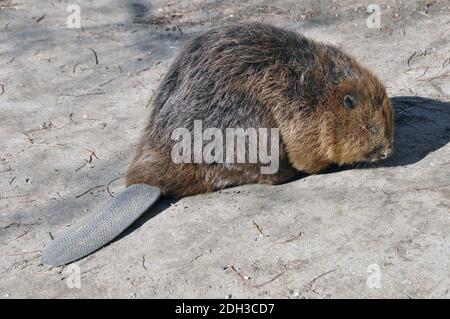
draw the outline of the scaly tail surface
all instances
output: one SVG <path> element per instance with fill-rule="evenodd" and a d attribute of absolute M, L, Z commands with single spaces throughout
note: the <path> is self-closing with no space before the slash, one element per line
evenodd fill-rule
<path fill-rule="evenodd" d="M 161 194 L 161 190 L 156 187 L 144 184 L 136 184 L 128 187 L 122 192 L 111 199 L 100 209 L 99 213 L 88 218 L 85 224 L 65 232 L 58 236 L 46 246 L 41 255 L 43 265 L 58 266 L 70 263 L 88 255 L 110 242 L 127 228 L 152 205 L 158 200 Z"/>

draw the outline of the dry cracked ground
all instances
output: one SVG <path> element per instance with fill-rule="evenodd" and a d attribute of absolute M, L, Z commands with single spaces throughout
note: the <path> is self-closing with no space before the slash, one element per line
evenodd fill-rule
<path fill-rule="evenodd" d="M 413 298 L 450 298 L 450 1 L 342 1 L 262 1 L 199 1 L 6 1 L 2 0 L 0 7 L 0 297 L 68 298 L 73 297 L 167 298 L 186 297 L 339 298 L 352 297 Z M 91 213 L 97 204 L 106 200 L 123 187 L 123 176 L 145 122 L 153 92 L 184 42 L 191 37 L 215 26 L 245 21 L 262 21 L 301 32 L 317 40 L 339 45 L 370 67 L 385 81 L 396 110 L 396 134 L 395 155 L 385 162 L 353 168 L 336 168 L 279 186 L 250 185 L 174 201 L 163 200 L 115 242 L 71 267 L 50 269 L 40 264 L 40 251 L 52 236 Z M 381 10 L 381 28 L 368 28 L 366 7 L 372 3 L 378 4 Z M 81 28 L 68 28 L 69 6 L 76 2 L 81 10 Z"/>

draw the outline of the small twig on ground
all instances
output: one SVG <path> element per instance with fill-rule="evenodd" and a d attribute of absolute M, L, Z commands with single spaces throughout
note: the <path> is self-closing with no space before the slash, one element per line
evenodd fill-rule
<path fill-rule="evenodd" d="M 104 267 L 104 265 L 99 265 L 80 273 L 80 276 L 84 275 L 94 270 L 96 270 L 100 269 Z M 65 277 L 61 278 L 61 281 L 63 281 L 67 279 L 69 277 Z"/>
<path fill-rule="evenodd" d="M 106 184 L 104 185 L 100 185 L 93 187 L 89 189 L 83 193 L 79 195 L 75 196 L 75 198 L 79 198 L 96 189 L 98 189 L 104 187 L 111 197 L 114 197 L 111 192 L 110 193 L 109 187 L 114 181 L 124 177 L 123 175 L 120 176 L 115 178 L 110 181 Z"/>
<path fill-rule="evenodd" d="M 39 223 L 27 223 L 17 222 L 5 220 L 0 220 L 1 224 L 2 223 L 8 224 L 5 226 L 0 227 L 4 230 L 14 226 L 18 227 L 25 226 L 32 226 L 39 225 Z"/>
<path fill-rule="evenodd" d="M 202 254 L 204 253 L 200 254 L 191 259 L 190 262 L 191 263 L 195 261 L 204 255 Z"/>
<path fill-rule="evenodd" d="M 33 145 L 42 146 L 54 147 L 63 148 L 70 148 L 66 145 L 62 144 L 51 144 L 47 142 L 43 142 L 45 143 L 36 143 Z"/>
<path fill-rule="evenodd" d="M 44 122 L 41 126 L 40 128 L 34 129 L 29 130 L 24 133 L 31 133 L 36 131 L 45 130 L 53 131 L 60 130 L 67 126 L 68 125 L 73 123 L 73 119 L 72 118 L 74 114 L 75 113 L 71 113 L 69 116 L 69 121 L 61 126 L 57 127 L 54 126 L 52 122 L 51 122 L 48 124 Z"/>
<path fill-rule="evenodd" d="M 145 264 L 145 255 L 143 255 L 142 260 L 142 264 L 143 268 L 147 271 L 148 270 Z"/>
<path fill-rule="evenodd" d="M 27 267 L 28 263 L 41 257 L 39 255 L 21 261 L 17 263 L 15 263 L 1 272 L 0 271 L 0 275 L 4 274 L 12 270 L 17 269 L 17 267 L 18 267 L 25 264 L 25 267 Z"/>
<path fill-rule="evenodd" d="M 90 272 L 94 270 L 96 270 L 100 269 L 104 267 L 104 265 L 98 265 L 100 266 L 96 266 L 92 268 L 87 270 L 88 271 L 82 272 L 81 271 L 80 275 L 83 275 Z"/>
<path fill-rule="evenodd" d="M 106 189 L 107 189 L 107 193 L 111 196 L 109 197 L 114 197 L 114 196 L 110 190 L 108 185 Z"/>
<path fill-rule="evenodd" d="M 29 194 L 18 195 L 8 196 L 2 196 L 0 193 L 0 200 L 6 199 L 21 198 L 26 197 L 31 195 Z"/>
<path fill-rule="evenodd" d="M 431 15 L 425 12 L 421 11 L 417 11 L 417 13 L 418 13 L 425 16 L 429 18 L 432 18 Z"/>
<path fill-rule="evenodd" d="M 448 77 L 450 77 L 450 71 L 449 71 L 442 73 L 442 74 L 430 77 L 429 78 L 419 79 L 419 81 L 425 81 L 430 82 L 437 79 L 442 79 Z"/>
<path fill-rule="evenodd" d="M 246 282 L 248 280 L 242 276 L 239 272 L 239 270 L 238 272 L 234 266 L 229 267 L 234 271 L 232 272 L 234 272 L 244 281 Z"/>
<path fill-rule="evenodd" d="M 426 66 L 424 71 L 423 74 L 415 78 L 418 79 L 419 79 L 425 76 L 425 75 L 428 71 L 430 68 L 430 66 Z"/>
<path fill-rule="evenodd" d="M 30 232 L 30 230 L 34 227 L 33 225 L 31 226 L 23 233 L 14 239 L 15 240 L 16 240 L 24 236 Z"/>
<path fill-rule="evenodd" d="M 75 169 L 75 172 L 77 172 L 87 165 L 88 164 L 88 160 L 84 159 L 84 163 L 79 167 Z"/>
<path fill-rule="evenodd" d="M 30 144 L 38 146 L 58 147 L 64 148 L 68 148 L 68 146 L 63 144 L 52 144 L 47 142 L 37 143 L 34 140 L 36 139 L 31 136 L 32 135 L 25 133 L 27 132 L 18 132 L 26 136 L 28 141 L 30 142 Z"/>
<path fill-rule="evenodd" d="M 65 94 L 61 94 L 58 96 L 62 96 L 79 97 L 89 96 L 100 95 L 104 95 L 105 93 L 105 91 L 101 90 L 97 90 L 99 91 L 90 92 L 82 94 L 70 94 L 72 93 Z"/>
<path fill-rule="evenodd" d="M 301 231 L 298 235 L 293 236 L 290 238 L 281 242 L 282 243 L 288 243 L 300 238 L 303 234 Z"/>
<path fill-rule="evenodd" d="M 112 82 L 114 79 L 111 79 L 107 81 L 100 84 L 99 86 L 102 87 Z"/>
<path fill-rule="evenodd" d="M 84 159 L 85 162 L 84 163 L 82 166 L 76 169 L 75 168 L 75 172 L 77 172 L 87 165 L 88 164 L 92 163 L 94 156 L 97 160 L 99 159 L 96 154 L 95 151 L 89 150 L 91 149 L 86 149 L 87 151 L 91 153 L 89 157 L 89 159 Z"/>
<path fill-rule="evenodd" d="M 408 64 L 409 69 L 411 69 L 410 63 L 413 58 L 417 53 L 415 50 L 414 53 L 409 57 L 407 61 L 407 66 Z"/>
<path fill-rule="evenodd" d="M 95 60 L 95 64 L 98 65 L 99 63 L 98 55 L 96 51 L 94 49 L 90 48 L 88 49 L 91 50 L 94 54 Z"/>
<path fill-rule="evenodd" d="M 0 95 L 3 95 L 5 92 L 5 85 L 4 84 L 0 84 Z"/>
<path fill-rule="evenodd" d="M 444 61 L 442 64 L 442 68 L 445 68 L 446 64 L 449 63 L 450 63 L 450 58 L 448 58 L 445 60 Z"/>
<path fill-rule="evenodd" d="M 77 199 L 96 189 L 98 189 L 103 187 L 106 185 L 99 185 L 91 188 L 79 195 L 75 196 L 76 199 L 77 197 Z"/>
<path fill-rule="evenodd" d="M 138 71 L 129 73 L 128 75 L 128 79 L 129 78 L 139 75 L 144 72 L 148 71 L 152 68 L 150 67 L 146 67 Z"/>
<path fill-rule="evenodd" d="M 34 144 L 34 138 L 29 134 L 25 132 L 19 132 L 26 136 L 28 141 L 32 144 Z"/>
<path fill-rule="evenodd" d="M 36 20 L 36 23 L 38 23 L 43 20 L 46 16 L 47 15 L 44 15 L 42 16 Z"/>
<path fill-rule="evenodd" d="M 306 286 L 307 286 L 311 289 L 313 284 L 319 279 L 327 275 L 336 271 L 336 269 L 333 269 L 329 271 L 321 274 L 313 278 Z"/>
<path fill-rule="evenodd" d="M 253 220 L 253 224 L 256 228 L 259 233 L 263 236 L 266 236 L 263 232 L 261 227 Z"/>
<path fill-rule="evenodd" d="M 446 187 L 450 187 L 450 184 L 447 184 L 443 185 L 431 187 L 421 188 L 412 188 L 413 190 L 418 191 L 426 190 L 437 189 Z"/>
<path fill-rule="evenodd" d="M 259 288 L 263 286 L 267 285 L 279 278 L 285 273 L 283 272 L 281 272 L 281 273 L 277 275 L 273 278 L 268 281 L 261 284 L 255 285 L 251 285 L 251 287 L 255 288 Z"/>
<path fill-rule="evenodd" d="M 115 178 L 108 182 L 106 186 L 106 189 L 108 193 L 111 197 L 115 197 L 114 196 L 110 190 L 110 188 L 109 188 L 111 184 L 115 181 L 119 179 L 124 178 L 124 176 L 122 175 L 120 176 Z"/>
<path fill-rule="evenodd" d="M 34 202 L 37 200 L 35 199 L 31 199 L 29 200 L 21 201 L 17 202 L 20 204 L 25 203 Z"/>
<path fill-rule="evenodd" d="M 92 271 L 97 270 L 98 270 L 104 267 L 106 265 L 99 265 L 80 273 L 80 275 L 84 275 Z M 62 279 L 63 280 L 66 278 Z M 83 276 L 82 278 L 84 278 Z"/>

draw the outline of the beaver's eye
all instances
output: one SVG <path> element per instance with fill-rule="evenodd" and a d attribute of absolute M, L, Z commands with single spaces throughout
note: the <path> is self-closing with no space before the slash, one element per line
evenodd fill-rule
<path fill-rule="evenodd" d="M 356 100 L 353 96 L 349 95 L 345 95 L 343 102 L 346 107 L 351 109 L 355 108 L 357 104 Z"/>

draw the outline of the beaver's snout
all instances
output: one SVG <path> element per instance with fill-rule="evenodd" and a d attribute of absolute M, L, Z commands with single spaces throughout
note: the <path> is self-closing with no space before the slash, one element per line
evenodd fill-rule
<path fill-rule="evenodd" d="M 380 156 L 380 160 L 382 160 L 386 159 L 392 155 L 393 153 L 393 148 L 391 147 L 386 148 L 383 152 L 381 152 Z"/>
<path fill-rule="evenodd" d="M 393 152 L 393 148 L 390 144 L 389 146 L 382 147 L 378 147 L 371 151 L 367 157 L 367 161 L 371 162 L 375 162 L 380 160 L 384 160 L 391 156 Z"/>

